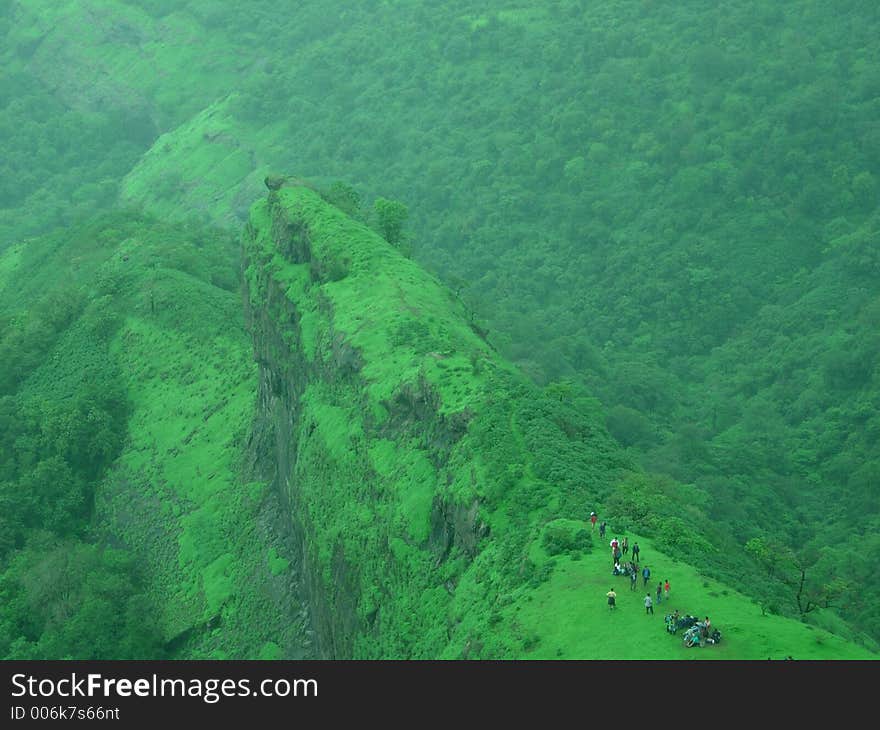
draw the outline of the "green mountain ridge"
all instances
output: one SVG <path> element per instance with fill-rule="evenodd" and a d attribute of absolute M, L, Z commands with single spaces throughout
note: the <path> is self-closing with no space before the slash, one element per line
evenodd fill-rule
<path fill-rule="evenodd" d="M 11 248 L 0 257 L 0 297 L 20 313 L 3 323 L 0 351 L 6 362 L 34 361 L 7 386 L 3 413 L 50 409 L 34 423 L 33 472 L 20 445 L 12 452 L 4 440 L 4 475 L 35 491 L 57 488 L 59 454 L 76 471 L 83 448 L 56 447 L 67 406 L 95 386 L 120 394 L 119 439 L 103 447 L 88 473 L 99 480 L 79 533 L 63 531 L 73 508 L 58 502 L 59 521 L 34 529 L 24 511 L 1 575 L 0 647 L 6 657 L 339 658 L 518 658 L 655 659 L 872 658 L 877 655 L 828 631 L 848 632 L 832 620 L 825 628 L 770 614 L 753 599 L 706 575 L 714 548 L 696 533 L 701 524 L 676 505 L 678 487 L 641 473 L 605 430 L 598 402 L 567 385 L 540 389 L 493 349 L 460 298 L 362 223 L 347 216 L 310 188 L 283 186 L 254 207 L 242 241 L 243 316 L 254 342 L 247 343 L 234 273 L 235 246 L 222 232 L 159 223 L 129 210 L 70 232 Z M 611 575 L 607 549 L 584 519 L 591 506 L 612 515 L 611 528 L 639 542 L 656 579 L 672 579 L 674 605 L 684 612 L 709 613 L 726 638 L 718 646 L 690 650 L 663 631 L 661 606 L 654 617 L 644 616 L 640 596 Z M 117 611 L 120 594 L 127 590 L 128 615 L 145 633 L 136 645 L 113 644 L 140 635 L 130 627 L 90 643 L 98 610 Z M 57 550 L 73 555 L 85 581 L 58 622 Z M 661 488 L 668 503 L 635 528 L 634 501 L 651 499 Z M 3 500 L 18 514 L 16 482 L 4 482 Z M 123 567 L 138 581 L 128 588 L 110 577 Z M 613 585 L 621 597 L 612 615 L 603 598 Z M 88 431 L 64 436 L 73 444 L 96 443 Z"/>
<path fill-rule="evenodd" d="M 633 469 L 606 432 L 594 400 L 537 388 L 507 363 L 476 333 L 460 300 L 368 228 L 351 219 L 306 187 L 283 187 L 253 208 L 244 241 L 245 306 L 260 368 L 260 394 L 253 448 L 272 483 L 285 494 L 298 545 L 302 545 L 305 579 L 323 655 L 336 658 L 637 658 L 692 658 L 696 655 L 663 635 L 661 622 L 624 631 L 607 624 L 606 587 L 622 580 L 611 576 L 607 548 L 595 543 L 585 518 L 589 505 L 608 504 Z M 683 535 L 673 544 L 662 529 L 656 541 L 634 534 L 651 553 L 656 577 L 661 565 L 679 585 L 675 600 L 697 603 L 730 631 L 730 642 L 698 656 L 711 658 L 874 656 L 816 628 L 764 614 L 753 600 L 709 581 L 699 588 L 699 573 L 656 546 L 686 543 Z"/>
<path fill-rule="evenodd" d="M 824 629 L 874 650 L 879 639 L 880 377 L 878 232 L 880 15 L 864 0 L 818 3 L 586 0 L 336 4 L 310 0 L 288 7 L 261 0 L 238 7 L 206 0 L 0 0 L 0 434 L 0 562 L 9 613 L 0 618 L 0 646 L 14 656 L 60 653 L 76 631 L 52 623 L 64 610 L 47 579 L 26 585 L 28 571 L 53 576 L 67 551 L 81 563 L 83 605 L 110 622 L 110 594 L 150 621 L 126 649 L 97 643 L 95 651 L 183 656 L 531 656 L 649 654 L 639 632 L 621 644 L 591 645 L 575 627 L 599 590 L 600 549 L 545 554 L 540 536 L 500 539 L 522 499 L 536 525 L 554 520 L 567 545 L 592 507 L 666 557 L 679 595 L 739 629 L 738 641 L 774 625 L 777 636 L 727 646 L 746 655 L 851 656 L 823 634 Z M 402 244 L 433 284 L 391 256 L 382 264 L 417 286 L 431 323 L 396 313 L 356 320 L 351 257 L 339 250 L 362 239 L 336 220 L 345 243 L 327 245 L 305 274 L 289 261 L 309 250 L 274 252 L 265 220 L 307 221 L 318 230 L 332 217 L 311 194 L 284 187 L 261 214 L 264 176 L 293 169 L 357 220 L 381 231 L 378 196 L 393 196 L 410 209 Z M 509 419 L 497 408 L 486 416 L 512 440 L 476 503 L 436 481 L 453 442 L 482 455 L 489 435 L 464 443 L 457 432 L 476 417 L 468 399 L 512 391 Z M 234 246 L 213 225 L 235 234 L 251 220 L 249 250 L 267 266 L 250 267 L 246 311 L 257 347 L 273 354 L 253 365 L 237 305 Z M 440 534 L 468 533 L 474 503 L 487 530 L 484 558 L 420 569 Z M 389 399 L 403 398 L 426 422 L 417 447 L 374 443 Z M 425 626 L 453 612 L 445 637 L 419 634 L 387 600 L 414 570 L 432 600 L 411 612 Z M 294 508 L 296 492 L 277 476 L 312 464 L 335 485 L 319 517 Z M 416 485 L 367 508 L 345 504 L 344 472 L 369 484 L 406 480 L 388 465 L 399 458 Z M 608 444 L 595 459 L 579 452 L 573 474 L 589 469 L 584 483 L 542 456 L 572 446 L 562 418 Z M 505 605 L 456 625 L 465 608 L 483 611 L 478 589 L 431 594 L 444 570 L 466 585 L 476 575 Z M 398 550 L 317 531 L 323 521 L 339 532 L 368 520 L 406 538 Z M 541 588 L 511 588 L 508 557 L 525 554 Z M 306 411 L 326 449 L 295 430 Z M 358 390 L 366 352 L 381 375 Z M 291 377 L 311 395 L 297 406 L 284 385 Z M 370 548 L 362 576 L 343 557 Z M 564 617 L 547 633 L 535 605 Z M 438 341 L 470 354 L 464 363 L 436 348 Z M 492 361 L 512 380 L 486 382 Z M 254 393 L 260 393 L 252 441 L 248 425 Z M 385 559 L 400 568 L 391 578 L 375 567 Z M 557 487 L 569 495 L 533 509 Z M 420 357 L 433 380 L 411 374 Z M 301 485 L 310 498 L 320 490 L 307 475 Z M 120 204 L 131 209 L 85 223 Z M 341 387 L 330 365 L 351 375 Z M 387 285 L 388 302 L 408 297 Z M 308 444 L 305 455 L 280 442 Z M 313 602 L 312 628 L 302 601 Z"/>

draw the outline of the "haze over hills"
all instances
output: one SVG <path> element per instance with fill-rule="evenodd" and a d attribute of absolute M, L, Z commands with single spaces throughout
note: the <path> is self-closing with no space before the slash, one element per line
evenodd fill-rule
<path fill-rule="evenodd" d="M 403 655 L 550 656 L 561 646 L 637 657 L 645 642 L 589 648 L 573 629 L 551 638 L 523 617 L 540 604 L 577 626 L 580 606 L 600 574 L 598 554 L 574 537 L 591 508 L 664 555 L 697 601 L 720 600 L 719 610 L 781 623 L 776 639 L 740 643 L 741 657 L 812 652 L 797 631 L 829 631 L 874 650 L 880 634 L 878 564 L 880 254 L 877 247 L 880 90 L 877 11 L 872 3 L 664 2 L 304 3 L 221 7 L 211 2 L 24 2 L 0 1 L 0 210 L 4 307 L 0 327 L 5 421 L 3 499 L 15 506 L 3 531 L 5 587 L 21 608 L 45 594 L 19 594 L 20 577 L 64 540 L 78 540 L 84 566 L 99 560 L 90 545 L 114 544 L 139 568 L 101 556 L 108 574 L 126 576 L 121 593 L 164 606 L 142 651 L 184 656 Z M 432 323 L 390 283 L 366 323 L 357 320 L 361 295 L 322 311 L 335 292 L 343 296 L 355 253 L 339 251 L 303 284 L 294 269 L 245 266 L 245 285 L 272 282 L 297 307 L 300 335 L 276 333 L 311 348 L 324 337 L 334 360 L 312 378 L 303 408 L 336 456 L 304 455 L 300 509 L 278 475 L 298 462 L 280 446 L 271 450 L 268 423 L 266 382 L 299 360 L 249 363 L 277 312 L 248 298 L 249 342 L 238 298 L 236 238 L 248 223 L 244 257 L 253 256 L 267 173 L 298 175 L 321 193 L 285 186 L 275 198 L 310 209 L 301 224 L 318 230 L 334 208 L 397 246 L 373 276 L 444 282 Z M 411 405 L 425 431 L 411 444 L 383 435 L 376 405 L 423 376 L 386 372 L 344 396 L 327 372 L 366 367 L 371 346 L 395 346 L 462 381 L 452 401 L 486 385 L 480 359 L 449 363 L 444 346 L 464 353 L 457 331 L 518 382 L 509 408 L 537 419 L 532 442 L 499 411 L 484 416 L 503 423 L 507 476 L 475 500 L 488 530 L 470 549 L 444 521 L 473 505 L 427 486 L 454 455 L 432 444 L 449 426 Z M 330 492 L 316 531 L 307 465 L 332 480 L 391 490 L 377 507 Z M 12 617 L 2 637 L 6 652 L 72 652 L 61 638 L 39 639 L 44 628 Z M 541 472 L 549 432 L 587 449 Z M 71 433 L 68 423 L 93 408 L 106 421 L 104 429 Z M 575 542 L 555 554 L 540 551 L 548 523 Z M 447 537 L 462 558 L 419 568 Z M 508 577 L 512 555 L 525 556 L 541 577 Z M 475 454 L 484 454 L 477 420 L 461 417 Z M 107 388 L 90 390 L 77 375 L 87 361 Z M 815 656 L 851 651 L 829 638 Z M 484 590 L 499 601 L 487 614 L 479 607 Z M 91 444 L 82 465 L 72 455 L 80 442 Z M 748 619 L 741 634 L 763 635 Z M 68 500 L 47 517 L 61 490 Z"/>

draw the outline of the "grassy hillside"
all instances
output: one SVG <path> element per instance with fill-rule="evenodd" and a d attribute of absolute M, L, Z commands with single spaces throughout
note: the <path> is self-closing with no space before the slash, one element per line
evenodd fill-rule
<path fill-rule="evenodd" d="M 644 542 L 643 554 L 658 578 L 671 578 L 682 611 L 712 613 L 730 640 L 713 650 L 686 650 L 663 631 L 660 611 L 651 624 L 638 623 L 637 597 L 622 596 L 620 611 L 609 618 L 604 594 L 618 579 L 611 577 L 608 551 L 583 520 L 592 505 L 608 502 L 633 469 L 604 430 L 595 401 L 562 389 L 539 389 L 491 349 L 456 296 L 366 226 L 350 218 L 306 187 L 283 187 L 253 208 L 244 245 L 245 296 L 260 369 L 260 390 L 255 447 L 289 500 L 296 535 L 304 548 L 305 575 L 326 655 L 341 658 L 496 658 L 537 657 L 597 658 L 688 657 L 764 658 L 771 656 L 862 658 L 873 654 L 817 628 L 763 613 L 751 599 L 698 575 L 696 570 L 656 548 L 662 543 L 686 549 L 687 537 Z M 633 621 L 633 631 L 621 631 L 622 621 Z"/>
<path fill-rule="evenodd" d="M 251 33 L 217 24 L 207 33 L 207 18 L 186 12 L 181 3 L 169 3 L 159 15 L 160 3 L 127 3 L 110 0 L 65 0 L 58 2 L 3 0 L 0 4 L 0 133 L 4 141 L 4 154 L 0 164 L 0 250 L 23 237 L 42 234 L 58 226 L 69 225 L 113 207 L 124 176 L 150 148 L 159 133 L 183 123 L 229 92 L 231 79 L 247 70 L 248 62 L 228 50 L 237 43 L 246 44 L 257 39 Z"/>
<path fill-rule="evenodd" d="M 716 578 L 734 582 L 772 611 L 814 620 L 813 605 L 828 606 L 849 622 L 853 634 L 880 638 L 878 506 L 878 256 L 878 18 L 875 3 L 857 0 L 835 2 L 574 0 L 356 4 L 309 0 L 289 6 L 258 0 L 239 7 L 207 0 L 0 0 L 0 248 L 89 216 L 120 198 L 171 220 L 208 220 L 234 228 L 244 221 L 266 170 L 291 169 L 321 184 L 346 179 L 363 194 L 367 220 L 376 196 L 392 196 L 409 206 L 408 232 L 414 258 L 459 290 L 493 345 L 540 384 L 568 381 L 561 389 L 601 399 L 606 427 L 645 469 L 668 479 L 632 481 L 606 505 L 623 523 L 670 544 L 686 533 L 668 528 L 672 517 L 693 527 L 681 551 L 706 554 L 703 564 Z M 9 363 L 15 384 L 40 360 L 41 344 Z M 68 303 L 44 302 L 49 329 L 64 326 Z M 808 572 L 809 596 L 795 596 L 802 567 Z M 783 556 L 783 570 L 767 563 L 767 554 Z M 41 340 L 40 315 L 28 336 Z"/>
<path fill-rule="evenodd" d="M 628 578 L 611 574 L 608 548 L 603 545 L 588 555 L 558 555 L 552 576 L 530 599 L 511 614 L 534 637 L 535 645 L 523 654 L 524 658 L 545 659 L 592 659 L 691 660 L 696 659 L 751 660 L 795 658 L 801 660 L 853 660 L 876 659 L 877 654 L 847 641 L 827 630 L 764 612 L 755 602 L 732 587 L 706 577 L 693 567 L 656 550 L 652 541 L 635 534 L 629 534 L 630 543 L 638 541 L 644 560 L 653 572 L 646 590 L 640 577 L 635 590 L 630 590 Z M 665 629 L 664 617 L 676 610 L 702 618 L 707 615 L 722 635 L 720 644 L 686 648 L 682 640 L 682 630 L 671 636 Z M 647 588 L 654 599 L 657 582 L 670 580 L 670 599 L 654 606 L 654 614 L 649 616 L 643 606 Z M 610 612 L 604 595 L 613 588 L 617 594 L 617 608 Z"/>
<path fill-rule="evenodd" d="M 540 4 L 492 2 L 477 12 L 464 2 L 420 9 L 395 4 L 347 9 L 336 24 L 317 19 L 311 2 L 282 19 L 267 46 L 285 58 L 233 83 L 236 93 L 165 135 L 122 183 L 123 199 L 144 201 L 164 215 L 186 217 L 191 209 L 220 221 L 239 215 L 267 166 L 289 166 L 318 181 L 346 178 L 371 198 L 391 194 L 410 205 L 416 258 L 455 284 L 489 323 L 495 344 L 541 383 L 568 377 L 603 400 L 611 433 L 650 469 L 698 486 L 705 513 L 743 546 L 749 539 L 776 540 L 795 550 L 808 550 L 822 579 L 865 586 L 835 603 L 844 616 L 877 638 L 876 583 L 871 576 L 877 553 L 877 343 L 872 331 L 876 306 L 877 149 L 877 14 L 864 2 L 779 4 L 753 0 L 724 3 L 563 2 Z M 836 574 L 840 555 L 864 555 L 846 576 Z M 851 536 L 843 547 L 827 537 L 840 532 Z M 777 610 L 796 610 L 782 599 Z"/>
<path fill-rule="evenodd" d="M 7 603 L 0 618 L 0 651 L 5 656 L 42 658 L 219 657 L 301 656 L 307 644 L 288 546 L 277 529 L 280 508 L 263 484 L 243 480 L 241 457 L 253 406 L 255 371 L 242 323 L 235 271 L 235 244 L 226 236 L 199 229 L 175 229 L 132 213 L 120 213 L 87 225 L 9 249 L 0 260 L 0 297 L 5 315 L 0 351 L 4 365 L 4 412 L 26 415 L 3 435 L 4 544 L 0 564 Z M 74 599 L 62 598 L 55 574 L 58 549 L 82 555 L 84 575 L 70 569 Z M 96 606 L 151 629 L 141 646 L 133 646 L 127 634 L 138 635 L 132 624 L 107 637 Z M 113 589 L 91 583 L 124 567 Z M 49 489 L 47 504 L 29 505 L 25 489 L 34 497 Z M 80 499 L 66 508 L 74 492 Z"/>

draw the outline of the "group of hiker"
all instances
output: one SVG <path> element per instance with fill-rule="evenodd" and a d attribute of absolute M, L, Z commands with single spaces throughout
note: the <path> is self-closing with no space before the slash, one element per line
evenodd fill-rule
<path fill-rule="evenodd" d="M 612 575 L 617 576 L 628 576 L 630 580 L 630 590 L 635 591 L 640 574 L 643 580 L 643 587 L 647 588 L 652 572 L 647 564 L 639 568 L 639 562 L 641 549 L 638 542 L 634 542 L 631 549 L 631 557 L 629 561 L 621 562 L 630 552 L 629 538 L 625 535 L 622 540 L 615 536 L 610 542 L 611 555 L 613 564 Z M 644 604 L 647 614 L 654 615 L 653 606 L 661 604 L 664 597 L 669 600 L 670 584 L 668 578 L 664 582 L 658 583 L 656 590 L 656 598 L 652 598 L 650 591 L 646 593 Z M 616 608 L 616 592 L 612 589 L 607 595 L 609 608 Z M 599 526 L 600 536 L 604 536 L 607 524 L 603 521 Z M 594 529 L 597 521 L 596 513 L 592 512 L 590 518 Z"/>
<path fill-rule="evenodd" d="M 648 565 L 639 566 L 640 548 L 637 541 L 630 547 L 628 537 L 624 536 L 622 540 L 615 536 L 609 543 L 613 565 L 612 572 L 613 576 L 628 576 L 630 580 L 630 591 L 636 590 L 639 576 L 643 579 L 643 588 L 647 588 L 652 574 Z M 686 646 L 700 646 L 717 643 L 720 639 L 720 632 L 716 629 L 711 632 L 711 623 L 708 616 L 702 621 L 690 616 L 681 617 L 677 608 L 673 613 L 666 616 L 665 621 L 668 631 L 673 634 L 680 628 L 687 628 L 683 641 Z M 648 590 L 643 601 L 646 615 L 654 615 L 654 607 L 662 604 L 663 600 L 669 601 L 671 587 L 668 578 L 658 583 L 654 595 Z M 609 610 L 615 610 L 617 594 L 613 588 L 606 594 Z M 607 530 L 606 521 L 599 524 L 599 535 L 604 538 Z M 592 529 L 595 529 L 598 518 L 595 512 L 591 512 L 590 518 Z M 631 559 L 624 562 L 624 557 L 631 553 Z"/>
<path fill-rule="evenodd" d="M 624 537 L 621 542 L 616 537 L 611 540 L 612 560 L 617 568 L 621 560 L 629 551 L 628 537 Z M 636 541 L 632 547 L 632 559 L 634 563 L 638 563 L 640 552 L 640 547 Z"/>

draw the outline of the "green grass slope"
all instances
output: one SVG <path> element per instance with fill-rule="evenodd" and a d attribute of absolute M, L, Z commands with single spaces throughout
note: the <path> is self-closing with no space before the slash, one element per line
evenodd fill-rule
<path fill-rule="evenodd" d="M 486 344 L 460 301 L 447 289 L 368 228 L 352 220 L 306 187 L 285 187 L 254 206 L 244 242 L 245 298 L 261 370 L 257 441 L 267 445 L 263 457 L 277 468 L 275 479 L 287 495 L 301 544 L 318 632 L 326 654 L 339 657 L 456 658 L 667 658 L 866 657 L 871 652 L 790 619 L 763 616 L 752 600 L 713 582 L 703 583 L 695 569 L 658 551 L 650 557 L 656 577 L 671 578 L 680 610 L 712 614 L 727 640 L 713 649 L 687 651 L 663 630 L 661 609 L 649 625 L 623 590 L 618 613 L 609 617 L 604 595 L 613 583 L 607 551 L 580 520 L 614 492 L 631 467 L 604 430 L 595 400 L 535 386 Z"/>
<path fill-rule="evenodd" d="M 535 639 L 535 646 L 524 653 L 524 657 L 538 659 L 571 659 L 576 658 L 666 660 L 714 659 L 741 660 L 784 659 L 789 656 L 801 660 L 851 660 L 878 659 L 877 654 L 821 628 L 763 612 L 753 599 L 730 587 L 705 577 L 694 567 L 656 550 L 652 541 L 630 532 L 630 543 L 639 542 L 643 561 L 653 572 L 646 589 L 640 576 L 634 590 L 630 589 L 629 578 L 611 575 L 609 549 L 604 545 L 586 556 L 563 554 L 554 557 L 555 567 L 548 581 L 530 595 L 525 604 L 515 607 L 511 613 Z M 689 648 L 683 645 L 681 630 L 674 636 L 665 631 L 664 616 L 676 610 L 702 618 L 707 615 L 723 635 L 720 644 Z M 671 589 L 669 599 L 654 607 L 654 615 L 648 615 L 644 607 L 645 593 L 649 590 L 654 599 L 657 583 L 669 579 Z M 617 594 L 617 607 L 611 612 L 606 603 L 606 593 L 613 588 Z M 535 545 L 533 549 L 536 558 L 546 557 L 546 551 Z"/>
<path fill-rule="evenodd" d="M 168 220 L 204 219 L 238 229 L 251 204 L 263 191 L 264 167 L 257 167 L 252 144 L 242 137 L 228 108 L 235 97 L 226 97 L 208 107 L 171 132 L 162 135 L 121 182 L 121 196 L 123 200 L 141 205 Z M 269 130 L 256 129 L 249 133 L 269 134 Z"/>
<path fill-rule="evenodd" d="M 117 2 L 112 0 L 31 0 L 11 3 L 10 13 L 16 22 L 10 30 L 10 44 L 39 80 L 71 106 L 94 111 L 138 109 L 155 119 L 160 127 L 188 118 L 225 93 L 228 76 L 241 68 L 241 60 L 221 52 L 234 29 L 214 26 L 209 34 L 205 33 L 205 18 L 198 18 L 177 2 L 158 18 L 136 3 Z"/>
<path fill-rule="evenodd" d="M 94 508 L 89 531 L 95 544 L 124 548 L 135 560 L 166 655 L 176 658 L 297 658 L 308 654 L 304 611 L 295 594 L 296 571 L 290 548 L 278 530 L 279 506 L 265 484 L 244 479 L 241 458 L 251 416 L 256 382 L 249 341 L 244 330 L 235 274 L 235 244 L 206 230 L 176 228 L 130 214 L 118 214 L 89 225 L 9 249 L 0 259 L 0 299 L 24 312 L 48 292 L 67 291 L 72 312 L 52 343 L 33 357 L 34 367 L 22 375 L 15 397 L 22 402 L 58 407 L 89 382 L 109 382 L 110 371 L 125 393 L 127 411 L 121 451 L 94 487 Z M 16 329 L 16 314 L 8 326 L 9 334 Z"/>
<path fill-rule="evenodd" d="M 817 583 L 859 585 L 835 608 L 857 631 L 880 637 L 876 580 L 878 443 L 877 234 L 879 45 L 876 8 L 862 0 L 781 5 L 763 0 L 710 3 L 562 0 L 558 3 L 494 0 L 477 9 L 468 2 L 358 4 L 305 0 L 290 8 L 265 0 L 239 5 L 202 0 L 62 0 L 0 3 L 0 90 L 11 103 L 0 103 L 0 126 L 7 140 L 0 178 L 0 246 L 69 221 L 116 198 L 146 206 L 166 220 L 202 216 L 227 225 L 246 211 L 266 167 L 293 168 L 321 183 L 344 178 L 362 189 L 367 199 L 390 194 L 411 206 L 417 258 L 461 286 L 491 324 L 493 342 L 539 382 L 569 377 L 608 404 L 608 428 L 647 468 L 697 486 L 704 515 L 727 540 L 771 539 L 808 554 Z M 784 599 L 779 610 L 798 611 Z"/>

